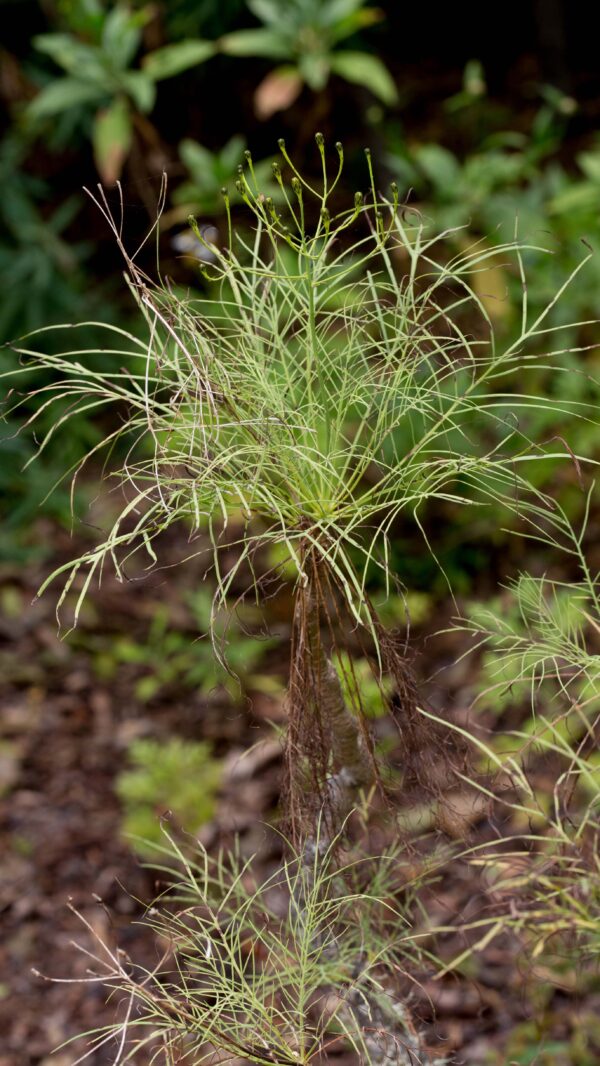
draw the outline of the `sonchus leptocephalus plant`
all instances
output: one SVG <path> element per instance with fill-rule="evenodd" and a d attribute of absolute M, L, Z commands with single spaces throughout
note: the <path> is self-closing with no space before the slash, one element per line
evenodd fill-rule
<path fill-rule="evenodd" d="M 530 368 L 556 362 L 545 312 L 529 315 L 523 263 L 528 247 L 512 241 L 493 249 L 480 244 L 448 260 L 442 235 L 431 235 L 419 216 L 399 203 L 396 187 L 380 193 L 367 150 L 364 190 L 345 196 L 342 191 L 343 150 L 339 142 L 331 150 L 317 133 L 317 179 L 306 180 L 280 141 L 281 156 L 272 171 L 281 194 L 276 203 L 260 191 L 249 151 L 240 167 L 236 190 L 252 226 L 233 218 L 226 189 L 223 193 L 227 232 L 221 246 L 210 244 L 200 268 L 208 278 L 206 295 L 182 296 L 168 283 L 151 281 L 124 247 L 122 222 L 116 223 L 101 192 L 97 199 L 125 256 L 129 285 L 145 324 L 142 338 L 107 325 L 119 353 L 126 349 L 128 369 L 105 372 L 81 350 L 51 357 L 34 354 L 29 341 L 17 347 L 30 367 L 42 360 L 58 372 L 47 398 L 68 397 L 72 412 L 114 404 L 128 415 L 104 442 L 111 449 L 119 435 L 127 436 L 126 458 L 119 472 L 126 490 L 123 508 L 103 542 L 55 572 L 75 595 L 74 621 L 90 583 L 109 562 L 122 577 L 124 561 L 140 550 L 154 565 L 162 532 L 180 519 L 211 536 L 216 578 L 215 609 L 221 609 L 244 572 L 252 574 L 257 548 L 275 546 L 295 568 L 295 601 L 289 690 L 286 793 L 293 830 L 312 824 L 317 806 L 336 824 L 377 778 L 376 761 L 357 686 L 340 684 L 334 649 L 345 633 L 361 634 L 378 675 L 389 675 L 383 691 L 397 722 L 404 751 L 405 780 L 414 774 L 423 788 L 439 784 L 441 758 L 422 758 L 447 741 L 422 718 L 401 648 L 379 623 L 366 582 L 378 570 L 388 590 L 393 581 L 388 542 L 399 518 L 414 520 L 423 535 L 424 550 L 436 551 L 424 513 L 433 500 L 478 509 L 492 503 L 513 513 L 535 533 L 552 503 L 531 485 L 527 473 L 536 458 L 573 461 L 560 440 L 541 448 L 527 437 L 527 412 L 547 402 L 526 391 Z M 478 280 L 498 258 L 523 280 L 520 337 L 503 347 Z M 233 517 L 238 556 L 231 564 L 231 540 L 222 531 Z M 228 540 L 228 570 L 220 567 L 220 547 Z M 192 218 L 198 241 L 207 242 Z"/>

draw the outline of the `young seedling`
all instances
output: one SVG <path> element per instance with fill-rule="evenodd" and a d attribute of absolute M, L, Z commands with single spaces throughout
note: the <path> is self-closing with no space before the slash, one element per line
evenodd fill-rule
<path fill-rule="evenodd" d="M 123 1018 L 108 1027 L 87 1033 L 89 1049 L 78 1062 L 116 1046 L 115 1066 L 145 1053 L 166 1066 L 185 1061 L 191 1065 L 237 1058 L 263 1066 L 287 1066 L 322 1061 L 346 1046 L 358 1062 L 402 1066 L 443 1066 L 443 1059 L 430 1057 L 404 1006 L 382 980 L 423 953 L 408 921 L 415 887 L 404 871 L 402 906 L 389 902 L 402 880 L 402 858 L 399 847 L 376 857 L 340 865 L 336 837 L 318 849 L 311 864 L 291 846 L 284 865 L 272 875 L 257 879 L 254 864 L 233 853 L 211 856 L 199 845 L 193 858 L 181 851 L 177 842 L 166 833 L 164 845 L 155 845 L 155 864 L 167 886 L 141 921 L 157 935 L 163 954 L 150 970 L 110 947 L 80 913 L 91 938 L 89 981 L 100 983 L 118 993 Z"/>
<path fill-rule="evenodd" d="M 473 953 L 507 930 L 518 933 L 530 946 L 533 959 L 558 949 L 562 962 L 571 957 L 581 980 L 586 981 L 586 962 L 596 960 L 600 946 L 600 766 L 597 741 L 600 686 L 600 586 L 586 555 L 585 542 L 595 485 L 585 499 L 584 516 L 577 529 L 559 502 L 547 517 L 538 539 L 560 549 L 580 580 L 560 580 L 523 573 L 504 590 L 502 600 L 474 607 L 454 624 L 472 638 L 470 653 L 484 651 L 484 687 L 479 696 L 488 702 L 500 693 L 508 704 L 530 703 L 530 716 L 520 728 L 494 734 L 490 741 L 467 735 L 463 727 L 452 726 L 476 750 L 482 774 L 476 787 L 511 818 L 507 835 L 484 847 L 481 843 L 464 853 L 472 864 L 483 869 L 495 904 L 492 916 L 477 919 L 463 931 L 478 932 L 479 938 L 444 970 L 456 969 Z"/>

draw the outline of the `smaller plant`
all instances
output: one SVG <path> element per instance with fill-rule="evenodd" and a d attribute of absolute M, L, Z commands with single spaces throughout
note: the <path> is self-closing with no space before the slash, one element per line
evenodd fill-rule
<path fill-rule="evenodd" d="M 122 663 L 135 667 L 137 675 L 134 688 L 136 699 L 148 701 L 178 689 L 194 689 L 208 696 L 216 691 L 227 694 L 234 701 L 245 688 L 272 689 L 275 682 L 255 671 L 265 653 L 275 642 L 273 638 L 248 634 L 231 618 L 227 627 L 227 641 L 221 618 L 211 632 L 221 646 L 227 646 L 227 669 L 215 651 L 215 647 L 207 635 L 211 625 L 211 595 L 207 590 L 201 589 L 186 598 L 192 616 L 195 633 L 174 627 L 168 605 L 162 604 L 157 606 L 148 630 L 139 640 L 133 635 L 122 634 L 108 641 L 94 634 L 77 638 L 84 647 L 92 651 L 97 674 L 104 679 L 110 679 Z"/>
<path fill-rule="evenodd" d="M 591 501 L 588 493 L 584 519 L 579 533 L 573 529 L 566 513 L 558 503 L 555 508 L 555 535 L 552 540 L 566 551 L 580 571 L 580 580 L 569 582 L 523 574 L 509 586 L 503 598 L 485 606 L 474 607 L 460 626 L 472 636 L 478 648 L 484 648 L 481 679 L 485 686 L 482 695 L 486 702 L 500 711 L 517 697 L 530 695 L 532 714 L 525 731 L 532 738 L 537 738 L 539 721 L 544 733 L 546 720 L 537 716 L 538 695 L 543 691 L 547 702 L 558 707 L 553 726 L 572 740 L 586 734 L 595 719 L 600 691 L 600 657 L 597 646 L 600 629 L 600 589 L 590 570 L 583 548 Z M 566 710 L 560 711 L 560 700 L 566 704 Z M 544 540 L 544 531 L 541 527 L 539 540 Z"/>
<path fill-rule="evenodd" d="M 194 742 L 177 737 L 171 737 L 165 740 L 137 739 L 131 745 L 128 753 L 132 768 L 118 774 L 115 787 L 124 809 L 123 830 L 128 837 L 133 837 L 134 847 L 142 854 L 147 854 L 153 845 L 161 841 L 161 816 L 169 812 L 184 831 L 194 834 L 213 816 L 216 796 L 221 783 L 222 769 L 220 761 L 215 759 L 208 744 L 204 742 Z"/>
<path fill-rule="evenodd" d="M 590 571 L 583 547 L 586 523 L 576 532 L 557 505 L 555 522 L 563 531 L 563 548 L 579 566 L 581 580 L 570 584 L 524 574 L 511 587 L 501 612 L 490 608 L 473 612 L 465 626 L 482 646 L 489 647 L 502 690 L 516 683 L 528 687 L 533 711 L 524 728 L 512 731 L 498 742 L 485 743 L 476 736 L 471 737 L 496 780 L 496 799 L 510 816 L 509 834 L 486 852 L 475 848 L 470 860 L 485 870 L 500 911 L 473 924 L 483 935 L 475 947 L 482 947 L 507 928 L 524 938 L 532 958 L 577 960 L 580 981 L 585 981 L 585 963 L 600 959 L 600 759 L 597 748 L 598 704 L 600 693 L 600 595 L 597 579 Z M 448 968 L 456 967 L 471 953 L 471 948 Z M 481 790 L 491 797 L 490 788 L 483 783 Z M 554 779 L 553 789 L 548 789 L 548 775 Z M 590 513 L 591 492 L 585 510 Z"/>
<path fill-rule="evenodd" d="M 164 955 L 151 972 L 108 947 L 83 919 L 100 950 L 91 956 L 97 965 L 89 978 L 119 993 L 126 1004 L 124 1020 L 96 1033 L 87 1058 L 113 1039 L 127 1062 L 149 1048 L 160 1048 L 164 1063 L 212 1061 L 216 1053 L 265 1066 L 307 1066 L 331 1052 L 347 1050 L 366 1066 L 414 1066 L 415 1062 L 442 1066 L 442 1059 L 431 1057 L 397 994 L 398 974 L 421 956 L 409 918 L 414 886 L 401 884 L 402 861 L 397 850 L 339 867 L 333 856 L 341 842 L 316 835 L 314 852 L 293 853 L 272 876 L 260 876 L 255 860 L 243 861 L 237 854 L 212 857 L 202 848 L 190 859 L 166 833 L 167 844 L 155 847 L 158 868 L 166 879 L 166 888 L 142 920 L 164 945 Z M 403 904 L 395 902 L 401 886 Z"/>

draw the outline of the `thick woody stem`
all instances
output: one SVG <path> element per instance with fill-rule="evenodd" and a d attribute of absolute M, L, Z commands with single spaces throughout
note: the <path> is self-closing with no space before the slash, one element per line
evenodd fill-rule
<path fill-rule="evenodd" d="M 313 561 L 308 587 L 301 592 L 298 607 L 299 633 L 294 653 L 293 674 L 296 686 L 300 686 L 299 710 L 305 715 L 313 714 L 314 722 L 300 722 L 300 736 L 307 737 L 306 729 L 312 730 L 329 749 L 322 752 L 321 769 L 326 768 L 323 802 L 325 817 L 309 829 L 304 838 L 301 859 L 304 875 L 298 881 L 295 903 L 297 914 L 302 917 L 314 888 L 315 857 L 324 855 L 357 800 L 359 789 L 370 786 L 374 776 L 373 765 L 356 717 L 347 707 L 337 671 L 323 644 L 321 633 L 321 593 L 317 564 Z M 362 1032 L 367 1062 L 373 1066 L 441 1066 L 442 1060 L 433 1058 L 425 1048 L 406 1008 L 383 990 L 377 997 L 372 988 L 367 1000 L 361 988 L 360 975 L 367 961 L 359 954 L 353 967 L 354 981 L 347 994 L 344 1011 Z M 310 750 L 303 751 L 301 744 L 299 754 L 310 758 Z M 337 950 L 330 945 L 323 950 L 329 952 Z"/>
<path fill-rule="evenodd" d="M 321 719 L 331 743 L 331 760 L 333 771 L 327 779 L 327 799 L 331 805 L 332 824 L 338 826 L 349 812 L 360 788 L 367 786 L 372 781 L 372 771 L 357 721 L 346 705 L 339 677 L 334 665 L 323 646 L 320 631 L 320 613 L 318 601 L 313 591 L 309 590 L 307 596 L 307 648 L 310 664 L 319 698 Z"/>

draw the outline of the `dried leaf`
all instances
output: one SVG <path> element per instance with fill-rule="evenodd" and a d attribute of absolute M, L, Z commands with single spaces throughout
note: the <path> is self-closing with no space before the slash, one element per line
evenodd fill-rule
<path fill-rule="evenodd" d="M 257 117 L 262 120 L 268 119 L 277 111 L 285 110 L 292 105 L 297 98 L 302 88 L 302 81 L 296 67 L 280 67 L 269 73 L 258 86 L 254 95 L 254 106 Z"/>
<path fill-rule="evenodd" d="M 103 183 L 110 186 L 116 182 L 120 176 L 124 161 L 129 151 L 132 137 L 132 131 L 129 107 L 125 100 L 117 99 L 109 108 L 99 111 L 94 122 L 93 139 L 95 161 Z"/>

